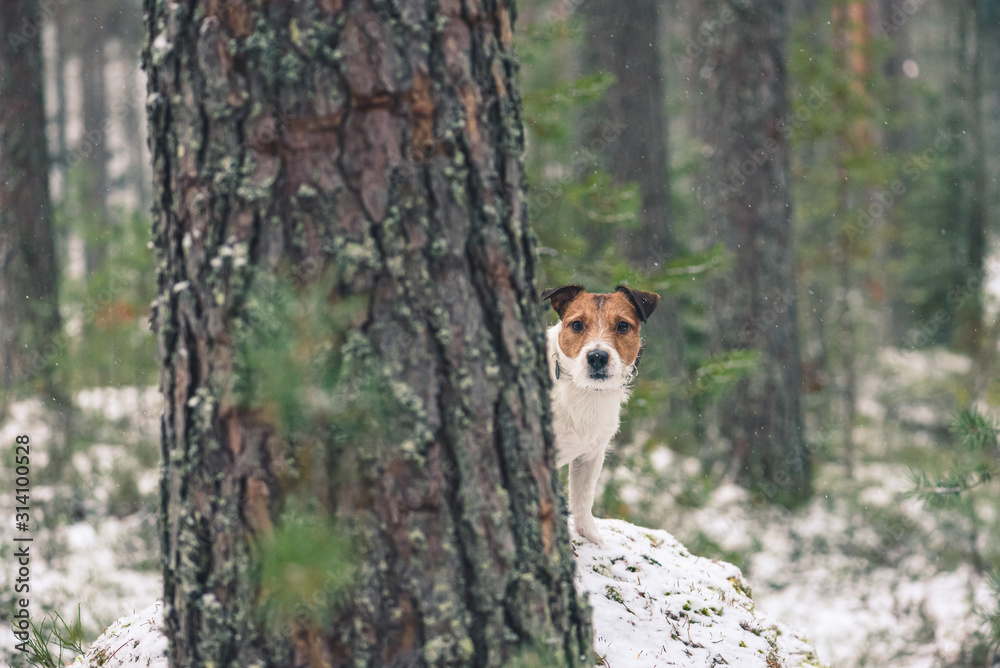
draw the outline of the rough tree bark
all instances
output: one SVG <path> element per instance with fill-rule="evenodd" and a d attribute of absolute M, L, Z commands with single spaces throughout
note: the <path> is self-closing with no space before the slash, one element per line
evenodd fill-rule
<path fill-rule="evenodd" d="M 162 507 L 166 617 L 172 666 L 502 665 L 525 647 L 542 648 L 558 660 L 577 666 L 590 648 L 588 612 L 572 588 L 573 560 L 553 463 L 541 314 L 533 283 L 534 241 L 525 217 L 521 155 L 523 138 L 512 45 L 513 10 L 509 2 L 315 0 L 292 3 L 146 0 L 150 139 L 154 169 L 154 242 L 158 256 L 159 295 L 154 311 L 164 401 Z M 332 305 L 361 302 L 348 333 L 330 340 L 351 342 L 348 367 L 371 372 L 397 409 L 383 419 L 394 438 L 353 446 L 320 440 L 309 448 L 284 434 L 268 406 L 243 406 L 233 394 L 234 332 L 246 325 L 252 277 L 286 272 L 300 290 L 333 275 L 326 299 Z M 327 512 L 350 520 L 362 546 L 353 588 L 326 623 L 301 622 L 280 633 L 260 624 L 254 580 L 259 545 L 281 525 L 283 503 L 307 477 Z M 353 475 L 343 475 L 351 458 L 359 463 Z"/>
<path fill-rule="evenodd" d="M 53 343 L 60 326 L 57 299 L 57 274 L 48 177 L 49 163 L 46 143 L 40 25 L 35 24 L 41 11 L 35 0 L 10 0 L 0 13 L 0 175 L 0 405 L 7 391 L 25 382 L 39 380 L 46 384 L 51 379 Z"/>
<path fill-rule="evenodd" d="M 733 461 L 744 483 L 781 502 L 796 502 L 810 493 L 810 459 L 802 435 L 800 355 L 796 324 L 796 296 L 789 182 L 789 161 L 785 59 L 786 11 L 784 0 L 765 0 L 748 9 L 734 7 L 735 20 L 723 31 L 711 55 L 716 63 L 706 106 L 706 135 L 709 158 L 704 202 L 710 235 L 724 244 L 735 260 L 731 274 L 714 282 L 711 292 L 714 346 L 719 351 L 757 349 L 762 359 L 759 373 L 739 383 L 733 394 L 720 408 L 720 431 L 732 449 Z"/>

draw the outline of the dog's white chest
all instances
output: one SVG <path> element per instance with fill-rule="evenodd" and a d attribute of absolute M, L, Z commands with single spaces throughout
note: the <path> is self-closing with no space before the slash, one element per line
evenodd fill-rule
<path fill-rule="evenodd" d="M 557 465 L 561 466 L 580 457 L 589 458 L 602 457 L 610 441 L 619 429 L 621 405 L 628 399 L 628 390 L 621 386 L 598 390 L 580 387 L 573 382 L 569 376 L 571 365 L 558 351 L 558 331 L 561 325 L 557 324 L 548 331 L 548 350 L 550 371 L 553 381 L 551 396 L 557 452 Z"/>
<path fill-rule="evenodd" d="M 572 431 L 583 440 L 603 445 L 614 436 L 618 429 L 620 412 L 625 393 L 616 390 L 598 391 L 587 389 L 581 389 L 567 382 L 557 382 L 551 393 L 555 419 L 567 429 Z"/>

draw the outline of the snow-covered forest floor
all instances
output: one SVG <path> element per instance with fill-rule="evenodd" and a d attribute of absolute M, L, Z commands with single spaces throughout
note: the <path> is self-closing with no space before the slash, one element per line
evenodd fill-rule
<path fill-rule="evenodd" d="M 606 469 L 603 481 L 616 486 L 634 521 L 673 533 L 694 554 L 731 561 L 744 570 L 758 612 L 802 632 L 817 648 L 820 661 L 832 667 L 912 668 L 957 665 L 982 625 L 975 610 L 992 606 L 986 580 L 971 564 L 968 526 L 954 513 L 929 511 L 905 493 L 912 488 L 907 469 L 933 450 L 934 435 L 947 420 L 956 384 L 969 361 L 944 352 L 882 352 L 871 366 L 860 404 L 863 420 L 856 432 L 858 458 L 853 477 L 847 477 L 842 463 L 819 465 L 813 502 L 794 512 L 754 503 L 734 484 L 707 487 L 698 459 L 683 457 L 647 439 L 645 464 Z M 0 429 L 0 442 L 13 443 L 16 434 L 30 434 L 32 446 L 32 614 L 37 625 L 50 611 L 71 619 L 80 605 L 85 640 L 93 640 L 116 619 L 149 607 L 161 593 L 156 526 L 159 396 L 155 389 L 124 388 L 83 391 L 75 396 L 80 412 L 69 443 L 59 443 L 58 430 L 37 400 L 17 403 Z M 7 618 L 15 596 L 11 568 L 0 570 L 0 660 L 13 663 L 13 640 Z M 982 513 L 978 548 L 985 553 L 996 547 L 996 518 Z M 0 562 L 10 564 L 14 529 L 9 521 L 0 523 Z M 0 479 L 0 517 L 13 516 L 12 480 Z M 599 559 L 591 545 L 580 545 L 581 559 Z"/>
<path fill-rule="evenodd" d="M 69 622 L 76 619 L 78 607 L 86 641 L 91 641 L 115 619 L 147 607 L 163 594 L 156 517 L 158 501 L 160 396 L 157 388 L 104 388 L 79 392 L 74 399 L 79 411 L 68 442 L 63 442 L 53 418 L 37 399 L 14 403 L 6 422 L 0 425 L 0 444 L 14 444 L 16 435 L 29 435 L 31 449 L 30 530 L 23 534 L 34 537 L 30 545 L 30 610 L 35 626 L 55 612 Z M 12 553 L 15 548 L 13 473 L 7 465 L 0 482 L 0 560 L 4 565 L 0 573 L 0 664 L 18 666 L 8 614 L 14 609 L 15 589 Z M 5 446 L 5 457 L 13 452 Z"/>
<path fill-rule="evenodd" d="M 929 510 L 909 493 L 915 488 L 909 470 L 933 459 L 934 438 L 946 428 L 956 392 L 969 368 L 969 359 L 943 351 L 918 352 L 882 350 L 873 361 L 860 398 L 860 425 L 855 430 L 857 462 L 850 478 L 841 460 L 818 465 L 812 502 L 793 512 L 768 504 L 753 503 L 745 490 L 731 483 L 706 489 L 699 459 L 683 457 L 646 441 L 648 469 L 637 474 L 634 466 L 621 466 L 605 475 L 605 483 L 615 484 L 635 521 L 669 530 L 695 554 L 724 558 L 740 566 L 751 586 L 758 609 L 803 631 L 816 646 L 821 660 L 836 668 L 923 668 L 967 665 L 978 633 L 986 628 L 978 613 L 996 608 L 986 576 L 973 566 L 970 523 L 957 512 Z M 989 504 L 979 506 L 977 549 L 981 554 L 996 553 L 1000 532 Z M 831 448 L 839 447 L 839 431 L 830 429 Z"/>
<path fill-rule="evenodd" d="M 730 665 L 745 668 L 821 668 L 812 645 L 794 630 L 757 610 L 739 569 L 730 564 L 694 556 L 668 533 L 639 527 L 618 520 L 597 521 L 607 544 L 603 549 L 580 539 L 573 540 L 578 565 L 577 588 L 588 594 L 593 613 L 595 653 L 600 666 L 638 668 L 676 667 L 703 668 Z M 89 668 L 167 668 L 165 638 L 158 629 L 162 626 L 162 604 L 158 603 L 114 622 L 73 665 Z M 532 662 L 514 662 L 510 665 L 538 665 Z"/>

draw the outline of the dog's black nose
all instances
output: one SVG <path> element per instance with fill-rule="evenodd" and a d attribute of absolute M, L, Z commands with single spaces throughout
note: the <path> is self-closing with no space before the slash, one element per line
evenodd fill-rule
<path fill-rule="evenodd" d="M 601 371 L 608 365 L 609 359 L 608 353 L 602 350 L 593 350 L 587 354 L 587 361 L 590 367 L 595 371 Z"/>

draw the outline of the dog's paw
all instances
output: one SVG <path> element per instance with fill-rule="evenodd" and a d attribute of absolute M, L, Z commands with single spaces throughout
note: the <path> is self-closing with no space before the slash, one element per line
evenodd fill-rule
<path fill-rule="evenodd" d="M 589 515 L 588 516 L 579 518 L 574 522 L 576 531 L 581 537 L 593 543 L 599 547 L 605 548 L 606 544 L 603 539 L 593 517 Z"/>

